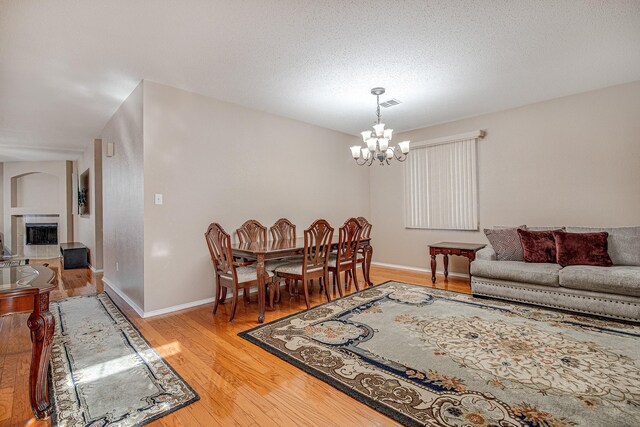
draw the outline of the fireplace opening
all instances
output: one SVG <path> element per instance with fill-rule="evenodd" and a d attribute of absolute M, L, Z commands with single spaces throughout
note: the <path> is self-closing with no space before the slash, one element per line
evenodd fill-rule
<path fill-rule="evenodd" d="M 26 245 L 58 245 L 58 223 L 26 223 Z"/>

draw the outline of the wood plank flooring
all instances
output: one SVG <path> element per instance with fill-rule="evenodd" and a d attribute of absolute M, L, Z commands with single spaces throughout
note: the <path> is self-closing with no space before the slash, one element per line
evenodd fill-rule
<path fill-rule="evenodd" d="M 143 320 L 120 299 L 113 297 L 116 303 L 147 339 L 173 367 L 201 396 L 201 400 L 154 422 L 152 426 L 275 426 L 345 426 L 398 425 L 394 421 L 265 351 L 238 337 L 236 333 L 257 326 L 257 303 L 254 296 L 250 304 L 239 303 L 234 323 L 227 323 L 229 304 L 221 305 L 215 317 L 211 314 L 212 304 Z M 26 325 L 28 314 L 0 317 L 0 426 L 49 426 L 50 421 L 36 421 L 31 411 L 28 395 L 28 378 L 31 346 L 28 329 Z M 52 299 L 57 300 L 72 296 L 94 294 L 103 290 L 101 276 L 86 269 L 62 270 L 58 261 L 47 261 L 56 272 L 59 289 L 52 293 Z M 430 274 L 405 271 L 373 266 L 370 279 L 376 284 L 391 280 L 431 286 Z M 303 310 L 305 305 L 302 297 L 292 297 L 284 290 L 281 303 L 273 310 L 266 313 L 266 322 Z M 435 288 L 470 293 L 469 280 L 450 277 L 448 281 L 439 276 Z M 312 293 L 311 304 L 316 305 L 325 301 L 316 284 Z"/>

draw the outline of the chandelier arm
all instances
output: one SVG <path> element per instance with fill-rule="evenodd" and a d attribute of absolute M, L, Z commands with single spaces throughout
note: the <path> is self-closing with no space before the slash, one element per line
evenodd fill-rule
<path fill-rule="evenodd" d="M 396 152 L 396 148 L 394 148 L 393 152 L 395 159 L 401 162 L 405 161 L 407 159 L 407 155 L 401 153 L 399 156 Z"/>

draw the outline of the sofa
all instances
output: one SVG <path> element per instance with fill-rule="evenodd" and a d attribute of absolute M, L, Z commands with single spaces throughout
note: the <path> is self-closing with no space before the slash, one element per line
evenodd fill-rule
<path fill-rule="evenodd" d="M 476 296 L 496 298 L 634 322 L 640 322 L 640 226 L 634 227 L 600 228 L 584 227 L 564 227 L 570 233 L 600 232 L 605 231 L 609 233 L 607 238 L 608 250 L 613 266 L 609 267 L 601 267 L 581 265 L 573 265 L 565 267 L 551 263 L 530 263 L 522 261 L 499 261 L 496 257 L 496 253 L 490 245 L 477 252 L 476 258 L 471 264 L 471 283 L 472 293 Z"/>

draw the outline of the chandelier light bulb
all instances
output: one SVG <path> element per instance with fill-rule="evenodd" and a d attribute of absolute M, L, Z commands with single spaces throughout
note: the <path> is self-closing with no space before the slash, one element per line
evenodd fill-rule
<path fill-rule="evenodd" d="M 365 131 L 361 132 L 362 137 L 364 142 L 366 142 L 372 135 L 372 131 L 368 130 L 369 131 Z"/>
<path fill-rule="evenodd" d="M 408 141 L 403 141 L 398 144 L 399 147 L 403 155 L 404 154 L 408 154 L 410 150 L 410 141 L 406 140 Z"/>
<path fill-rule="evenodd" d="M 382 137 L 384 133 L 384 129 L 385 125 L 384 123 L 380 123 L 373 126 L 375 133 L 377 137 Z"/>
<path fill-rule="evenodd" d="M 358 159 L 360 156 L 360 146 L 356 145 L 357 146 L 351 146 L 350 148 L 354 159 Z"/>
<path fill-rule="evenodd" d="M 384 151 L 386 151 L 386 159 L 390 160 L 391 159 L 393 158 L 394 154 L 394 152 L 392 148 L 388 148 Z"/>
<path fill-rule="evenodd" d="M 389 140 L 391 140 L 392 139 L 393 129 L 385 129 L 383 135 L 383 137 Z"/>
<path fill-rule="evenodd" d="M 370 156 L 371 156 L 371 152 L 367 149 L 366 148 L 362 148 L 361 150 L 363 159 L 365 160 L 369 160 Z"/>
<path fill-rule="evenodd" d="M 367 146 L 370 152 L 375 152 L 377 147 L 377 139 L 375 138 L 370 138 L 365 142 L 367 142 Z"/>
<path fill-rule="evenodd" d="M 378 140 L 379 150 L 382 152 L 386 152 L 388 147 L 389 141 L 389 139 L 385 138 L 381 138 L 379 139 Z"/>

